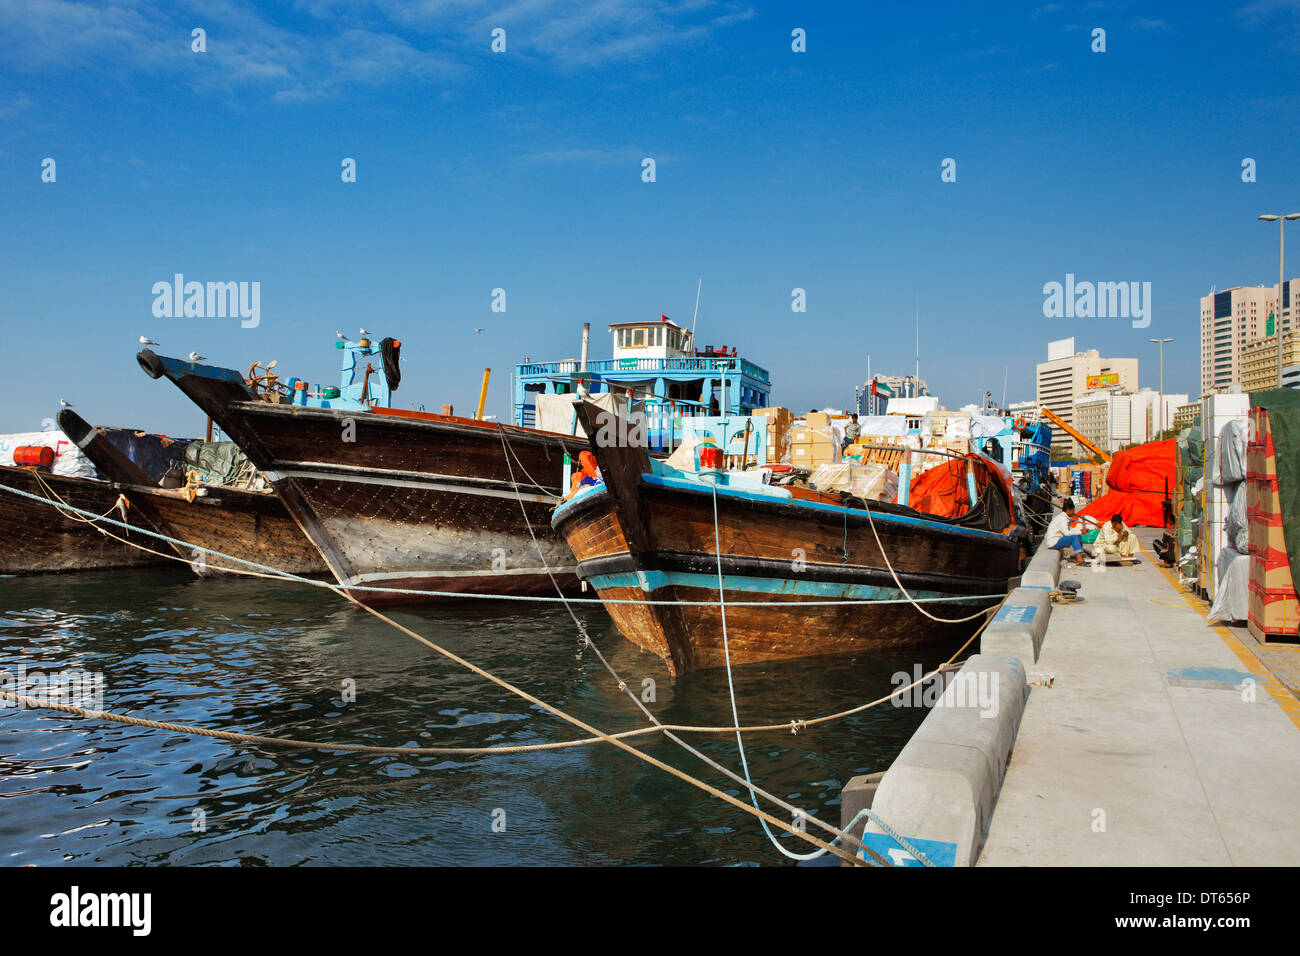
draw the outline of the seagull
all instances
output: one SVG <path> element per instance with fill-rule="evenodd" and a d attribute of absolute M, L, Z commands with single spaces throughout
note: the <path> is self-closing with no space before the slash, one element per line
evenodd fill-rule
<path fill-rule="evenodd" d="M 363 328 L 359 329 L 361 337 L 367 337 L 372 334 Z"/>
<path fill-rule="evenodd" d="M 474 330 L 475 334 L 480 334 L 484 332 L 484 328 L 479 328 L 475 327 Z"/>
<path fill-rule="evenodd" d="M 160 344 L 145 336 L 140 336 L 139 341 L 141 345 L 158 345 Z"/>
<path fill-rule="evenodd" d="M 205 361 L 206 357 L 199 355 L 196 351 L 191 351 L 188 355 L 189 360 L 194 363 Z"/>
<path fill-rule="evenodd" d="M 60 405 L 65 408 L 69 408 L 74 407 L 72 403 L 70 403 L 60 397 Z"/>
<path fill-rule="evenodd" d="M 336 334 L 337 338 L 341 341 L 347 341 L 347 337 L 340 331 L 336 330 Z"/>
<path fill-rule="evenodd" d="M 264 366 L 268 371 L 272 369 L 277 366 L 279 360 L 272 360 Z"/>

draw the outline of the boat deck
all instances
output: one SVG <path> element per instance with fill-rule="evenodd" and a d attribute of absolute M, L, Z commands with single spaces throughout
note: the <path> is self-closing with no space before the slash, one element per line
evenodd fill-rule
<path fill-rule="evenodd" d="M 1295 826 L 1295 796 L 1300 780 L 1300 704 L 1291 688 L 1300 669 L 1300 647 L 1260 648 L 1246 629 L 1210 625 L 1205 618 L 1206 605 L 1179 586 L 1173 574 L 1152 563 L 1151 532 L 1142 529 L 1142 564 L 1097 572 L 1063 565 L 1061 577 L 1081 580 L 1086 603 L 1055 606 L 1039 661 L 1028 668 L 1031 692 L 978 866 L 1048 865 L 1293 865 L 1300 856 L 1300 831 Z M 1243 685 L 1254 680 L 1255 701 L 1243 701 Z M 1052 687 L 1040 682 L 1054 674 Z"/>

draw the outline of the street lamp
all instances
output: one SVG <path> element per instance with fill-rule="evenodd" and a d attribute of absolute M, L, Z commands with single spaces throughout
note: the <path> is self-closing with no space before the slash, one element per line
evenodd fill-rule
<path fill-rule="evenodd" d="M 1259 215 L 1259 221 L 1279 221 L 1279 281 L 1277 299 L 1275 311 L 1275 332 L 1277 340 L 1277 388 L 1281 388 L 1283 383 L 1282 306 L 1284 283 L 1284 227 L 1286 221 L 1300 219 L 1300 213 Z"/>
<path fill-rule="evenodd" d="M 1158 425 L 1157 440 L 1164 430 L 1163 422 L 1163 345 L 1174 340 L 1171 338 L 1150 338 L 1149 341 L 1159 345 L 1159 392 Z"/>

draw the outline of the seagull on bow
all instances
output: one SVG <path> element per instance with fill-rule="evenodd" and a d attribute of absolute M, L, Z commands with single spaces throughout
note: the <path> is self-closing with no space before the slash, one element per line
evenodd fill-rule
<path fill-rule="evenodd" d="M 373 334 L 361 327 L 360 332 L 361 337 L 368 337 Z"/>
<path fill-rule="evenodd" d="M 145 336 L 139 336 L 139 343 L 142 345 L 151 346 L 155 346 L 160 344 Z"/>
<path fill-rule="evenodd" d="M 60 405 L 65 408 L 69 408 L 74 407 L 72 403 L 70 403 L 60 397 Z"/>
<path fill-rule="evenodd" d="M 194 363 L 205 361 L 206 357 L 200 355 L 195 351 L 191 351 L 188 355 L 189 360 Z"/>
<path fill-rule="evenodd" d="M 336 335 L 339 340 L 346 342 L 348 338 L 340 331 L 336 331 Z"/>

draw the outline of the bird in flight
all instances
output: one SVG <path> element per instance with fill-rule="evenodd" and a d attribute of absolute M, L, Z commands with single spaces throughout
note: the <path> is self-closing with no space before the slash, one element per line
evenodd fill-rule
<path fill-rule="evenodd" d="M 360 333 L 361 337 L 367 337 L 372 334 L 363 328 L 360 328 Z"/>
<path fill-rule="evenodd" d="M 484 328 L 479 328 L 475 327 L 474 330 L 475 334 L 480 334 L 484 332 Z"/>

